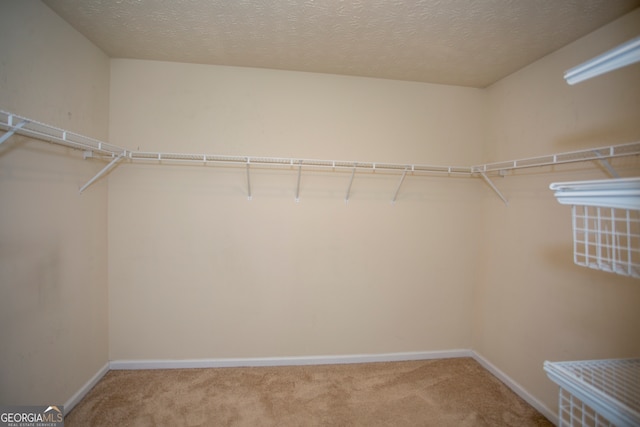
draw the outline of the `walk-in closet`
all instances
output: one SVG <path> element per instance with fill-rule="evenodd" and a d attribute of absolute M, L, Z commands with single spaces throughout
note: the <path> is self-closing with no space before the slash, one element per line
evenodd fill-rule
<path fill-rule="evenodd" d="M 640 0 L 533 1 L 289 1 L 31 0 L 0 2 L 0 407 L 63 407 L 69 425 L 108 425 L 108 419 L 140 425 L 298 425 L 305 419 L 312 425 L 638 425 L 640 414 Z"/>

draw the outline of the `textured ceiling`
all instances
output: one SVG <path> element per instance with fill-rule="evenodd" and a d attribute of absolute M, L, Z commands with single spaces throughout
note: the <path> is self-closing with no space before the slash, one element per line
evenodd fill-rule
<path fill-rule="evenodd" d="M 373 77 L 478 87 L 485 87 L 632 10 L 640 5 L 640 0 L 227 0 L 43 0 L 46 4 L 111 57 L 145 59 L 280 69 Z"/>

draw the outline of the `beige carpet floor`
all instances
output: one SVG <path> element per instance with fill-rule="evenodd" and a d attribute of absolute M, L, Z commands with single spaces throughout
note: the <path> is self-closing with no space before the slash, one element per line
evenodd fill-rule
<path fill-rule="evenodd" d="M 506 426 L 552 426 L 549 421 L 470 357 L 421 361 L 309 366 L 120 371 L 110 371 L 65 418 L 65 426 L 280 426 Z"/>

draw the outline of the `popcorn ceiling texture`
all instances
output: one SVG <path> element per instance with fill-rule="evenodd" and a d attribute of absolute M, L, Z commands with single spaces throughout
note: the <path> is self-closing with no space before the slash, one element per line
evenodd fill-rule
<path fill-rule="evenodd" d="M 640 5 L 640 0 L 586 0 L 574 1 L 538 0 L 252 0 L 43 0 L 46 4 L 111 57 L 144 59 L 280 69 L 385 78 L 477 87 L 485 87 L 626 13 Z"/>

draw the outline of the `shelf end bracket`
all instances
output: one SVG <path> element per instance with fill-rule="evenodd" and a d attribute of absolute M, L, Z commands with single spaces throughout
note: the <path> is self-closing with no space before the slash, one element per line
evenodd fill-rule
<path fill-rule="evenodd" d="M 101 170 L 91 179 L 84 185 L 80 188 L 79 192 L 82 193 L 97 180 L 116 166 L 125 156 L 126 152 L 122 152 Z"/>
<path fill-rule="evenodd" d="M 493 190 L 508 207 L 508 201 L 506 198 L 495 185 L 488 177 L 485 172 L 479 172 L 480 175 L 484 180 Z"/>
<path fill-rule="evenodd" d="M 22 120 L 17 124 L 6 131 L 6 133 L 1 136 L 0 139 L 0 144 L 2 144 L 20 129 L 30 122 L 27 120 Z"/>
<path fill-rule="evenodd" d="M 600 154 L 597 150 L 593 152 L 595 153 L 595 154 L 598 158 L 598 160 L 602 166 L 606 169 L 613 178 L 620 178 L 620 176 L 617 172 L 611 165 L 607 159 Z"/>

